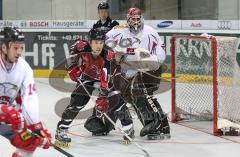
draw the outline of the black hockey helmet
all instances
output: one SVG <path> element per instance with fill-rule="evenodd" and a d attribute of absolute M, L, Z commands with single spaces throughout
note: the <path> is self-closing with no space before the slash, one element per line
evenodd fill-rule
<path fill-rule="evenodd" d="M 102 30 L 98 28 L 99 29 L 91 29 L 88 34 L 89 41 L 90 40 L 105 40 L 105 34 Z"/>
<path fill-rule="evenodd" d="M 106 2 L 101 2 L 100 4 L 99 2 L 98 9 L 109 9 L 109 4 Z"/>
<path fill-rule="evenodd" d="M 1 29 L 0 36 L 0 41 L 4 42 L 8 47 L 8 43 L 11 42 L 16 42 L 16 41 L 20 42 L 24 42 L 24 38 L 25 38 L 22 32 L 22 30 L 21 32 L 18 28 L 14 27 L 4 27 L 2 31 Z"/>

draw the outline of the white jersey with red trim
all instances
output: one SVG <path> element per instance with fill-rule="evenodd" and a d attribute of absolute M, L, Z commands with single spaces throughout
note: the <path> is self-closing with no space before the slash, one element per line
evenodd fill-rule
<path fill-rule="evenodd" d="M 13 65 L 11 69 L 7 70 L 7 69 L 0 55 L 0 104 L 7 104 L 12 106 L 16 109 L 20 111 L 22 113 L 29 124 L 34 124 L 39 122 L 39 113 L 38 98 L 36 92 L 35 84 L 33 75 L 33 71 L 29 65 L 23 58 L 19 57 L 18 61 Z M 14 102 L 17 97 L 18 101 L 18 103 Z"/>
<path fill-rule="evenodd" d="M 118 44 L 116 45 L 118 46 L 128 48 L 129 50 L 134 49 L 140 48 L 145 50 L 149 53 L 150 53 L 151 58 L 155 61 L 159 62 L 161 64 L 165 60 L 166 56 L 164 43 L 163 42 L 160 38 L 156 30 L 155 30 L 151 27 L 147 25 L 144 25 L 143 30 L 137 34 L 130 33 L 130 29 L 126 26 L 116 26 L 106 34 L 107 38 L 106 43 L 107 44 L 111 43 L 113 41 Z M 132 77 L 139 71 L 133 68 L 132 69 L 128 67 L 125 68 L 121 66 L 122 68 L 122 72 L 124 72 L 128 77 Z M 132 61 L 134 56 L 129 55 L 125 58 L 125 62 Z M 156 60 L 153 59 L 158 59 Z"/>

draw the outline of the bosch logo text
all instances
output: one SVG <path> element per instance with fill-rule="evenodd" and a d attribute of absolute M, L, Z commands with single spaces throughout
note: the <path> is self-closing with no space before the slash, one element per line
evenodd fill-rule
<path fill-rule="evenodd" d="M 47 27 L 48 26 L 48 22 L 30 22 L 30 27 Z"/>

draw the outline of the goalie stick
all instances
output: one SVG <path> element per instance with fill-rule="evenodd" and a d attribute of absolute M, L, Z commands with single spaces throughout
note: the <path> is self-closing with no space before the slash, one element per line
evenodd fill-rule
<path fill-rule="evenodd" d="M 106 113 L 102 113 L 114 126 L 115 128 L 119 130 L 127 137 L 129 141 L 133 143 L 133 144 L 137 146 L 137 148 L 138 148 L 142 151 L 144 152 L 145 156 L 146 157 L 151 157 L 150 154 L 145 150 L 147 149 L 145 149 L 137 143 L 130 137 L 125 133 L 123 129 L 116 125 L 116 123 L 112 121 L 112 120 Z M 89 96 L 91 101 L 95 104 L 95 103 L 92 99 L 90 94 L 84 85 L 79 78 L 79 82 L 86 92 L 88 96 Z"/>

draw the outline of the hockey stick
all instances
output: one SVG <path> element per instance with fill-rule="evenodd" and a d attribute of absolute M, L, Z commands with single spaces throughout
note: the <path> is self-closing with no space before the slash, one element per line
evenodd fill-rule
<path fill-rule="evenodd" d="M 124 134 L 124 137 L 125 135 L 127 139 L 134 144 L 145 153 L 145 157 L 151 157 L 149 153 L 142 147 L 137 143 L 130 137 L 129 136 L 126 132 L 125 134 L 125 132 L 121 127 L 117 126 L 115 122 L 113 121 L 112 120 L 106 113 L 103 113 L 103 114 L 114 126 L 114 127 Z"/>
<path fill-rule="evenodd" d="M 51 145 L 53 148 L 67 157 L 75 157 L 73 155 L 67 152 L 61 148 L 56 146 L 55 144 L 51 143 Z M 34 133 L 29 129 L 28 129 L 25 131 L 29 134 L 30 134 L 36 138 L 42 137 L 41 136 L 35 133 Z M 10 126 L 12 125 L 4 122 L 0 122 L 0 126 L 1 125 L 5 124 Z"/>
<path fill-rule="evenodd" d="M 114 127 L 122 132 L 128 139 L 128 140 L 134 144 L 141 150 L 145 153 L 145 157 L 151 157 L 149 153 L 142 147 L 137 143 L 130 137 L 126 134 L 122 128 L 118 127 L 106 113 L 102 113 L 114 126 Z M 92 99 L 90 94 L 86 88 L 81 81 L 80 79 L 79 82 L 83 88 L 86 92 L 88 96 L 89 96 L 91 101 L 95 104 L 95 103 Z"/>
<path fill-rule="evenodd" d="M 61 148 L 57 146 L 53 143 L 51 143 L 51 145 L 54 149 L 63 154 L 67 157 L 75 157 L 73 155 L 67 152 Z M 34 136 L 36 138 L 42 137 L 41 136 L 37 134 L 32 132 L 31 130 L 27 129 L 27 132 Z"/>
<path fill-rule="evenodd" d="M 51 143 L 54 149 L 58 151 L 68 157 L 75 157 L 73 155 L 67 152 L 61 148 L 52 143 Z"/>

